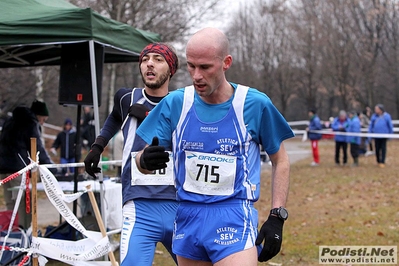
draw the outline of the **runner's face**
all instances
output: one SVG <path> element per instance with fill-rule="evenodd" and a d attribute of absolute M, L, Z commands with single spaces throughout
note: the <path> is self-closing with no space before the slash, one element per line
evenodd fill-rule
<path fill-rule="evenodd" d="M 226 58 L 222 58 L 218 57 L 214 49 L 208 49 L 208 47 L 203 47 L 199 45 L 193 45 L 188 46 L 186 53 L 187 59 L 187 63 L 188 71 L 193 81 L 193 84 L 197 93 L 202 97 L 207 97 L 211 96 L 213 92 L 219 88 L 222 84 L 224 80 L 224 70 Z"/>
<path fill-rule="evenodd" d="M 161 87 L 170 77 L 170 72 L 169 67 L 165 59 L 162 55 L 155 53 L 149 53 L 143 57 L 141 62 L 140 67 L 143 83 L 149 88 L 153 89 L 157 89 Z"/>

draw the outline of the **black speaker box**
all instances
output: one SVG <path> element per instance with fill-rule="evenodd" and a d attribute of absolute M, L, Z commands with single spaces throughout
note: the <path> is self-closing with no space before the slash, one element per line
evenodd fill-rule
<path fill-rule="evenodd" d="M 90 63 L 89 42 L 81 42 L 83 43 L 62 44 L 61 51 L 60 83 L 59 84 L 59 99 L 58 97 L 59 104 L 66 105 L 94 105 L 93 100 Z M 95 54 L 96 71 L 97 85 L 98 105 L 101 105 L 101 95 L 102 79 L 104 56 L 104 47 L 96 42 L 94 46 Z"/>

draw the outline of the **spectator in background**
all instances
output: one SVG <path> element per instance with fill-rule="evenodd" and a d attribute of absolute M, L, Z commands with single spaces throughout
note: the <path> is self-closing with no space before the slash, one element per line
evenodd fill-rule
<path fill-rule="evenodd" d="M 41 140 L 41 127 L 47 119 L 49 115 L 46 103 L 35 100 L 32 104 L 30 108 L 22 106 L 17 107 L 13 110 L 12 115 L 4 124 L 0 138 L 0 179 L 3 179 L 12 174 L 20 170 L 30 163 L 31 138 L 36 138 L 37 150 L 39 154 L 38 160 L 40 164 L 53 164 L 47 153 Z M 4 197 L 7 210 L 13 210 L 16 199 L 11 187 L 20 186 L 22 177 L 21 175 L 2 185 L 4 192 Z M 27 215 L 25 209 L 25 200 L 24 197 L 18 211 L 19 217 L 19 225 L 26 229 L 30 226 L 31 220 L 31 215 Z"/>
<path fill-rule="evenodd" d="M 361 124 L 362 122 L 362 128 L 367 128 L 368 131 L 368 129 L 370 124 L 370 120 L 373 113 L 370 107 L 367 106 L 364 110 L 363 113 L 364 114 L 362 117 Z M 366 156 L 374 154 L 372 142 L 368 139 L 370 138 L 365 138 L 366 153 L 365 154 Z M 367 149 L 367 145 L 368 147 L 368 152 Z"/>
<path fill-rule="evenodd" d="M 59 133 L 53 143 L 51 148 L 51 152 L 55 155 L 57 155 L 57 149 L 60 148 L 60 163 L 63 164 L 72 163 L 76 162 L 75 157 L 77 155 L 77 161 L 79 161 L 81 154 L 80 149 L 75 156 L 76 138 L 77 136 L 76 131 L 73 127 L 72 120 L 67 118 L 64 123 L 63 131 Z M 74 173 L 74 167 L 62 168 L 62 174 L 67 175 Z"/>
<path fill-rule="evenodd" d="M 343 154 L 343 165 L 346 166 L 347 164 L 347 144 L 346 135 L 336 134 L 334 138 L 335 140 L 335 162 L 338 167 L 340 164 L 340 151 L 342 148 Z M 332 127 L 333 131 L 340 132 L 346 132 L 349 122 L 348 118 L 347 117 L 346 111 L 342 110 L 339 112 L 339 116 L 335 118 L 332 124 Z"/>
<path fill-rule="evenodd" d="M 368 130 L 370 122 L 370 120 L 366 114 L 366 110 L 362 110 L 364 111 L 358 115 L 360 121 L 360 125 L 361 129 L 362 129 L 366 128 Z M 360 140 L 359 151 L 359 155 L 367 155 L 367 146 L 369 145 L 367 137 L 361 137 Z M 361 131 L 363 130 L 359 130 Z"/>
<path fill-rule="evenodd" d="M 320 162 L 319 157 L 318 145 L 318 141 L 322 138 L 322 134 L 313 132 L 311 131 L 316 130 L 320 130 L 322 129 L 322 125 L 320 119 L 317 115 L 315 109 L 311 109 L 310 111 L 309 109 L 308 115 L 310 119 L 308 128 L 306 129 L 308 133 L 308 136 L 311 142 L 312 151 L 313 157 L 313 161 L 310 166 L 318 166 Z"/>
<path fill-rule="evenodd" d="M 369 127 L 369 133 L 389 134 L 393 134 L 393 126 L 391 117 L 389 113 L 385 112 L 385 107 L 381 104 L 377 104 L 375 107 L 375 113 L 372 115 Z M 388 138 L 386 137 L 379 138 L 374 138 L 375 147 L 375 151 L 377 162 L 380 168 L 385 168 L 386 149 L 386 145 Z"/>
<path fill-rule="evenodd" d="M 83 109 L 83 116 L 81 120 L 81 132 L 82 139 L 87 141 L 87 143 L 84 143 L 85 147 L 89 150 L 92 144 L 94 143 L 95 139 L 95 132 L 94 115 L 92 111 L 92 108 L 86 105 Z"/>
<path fill-rule="evenodd" d="M 354 136 L 348 135 L 347 137 L 347 141 L 350 145 L 350 152 L 353 159 L 353 164 L 351 165 L 357 167 L 359 163 L 358 161 L 359 153 L 359 146 L 361 142 L 361 140 L 360 136 Z M 361 128 L 360 121 L 355 110 L 349 112 L 349 121 L 348 125 L 347 132 L 359 133 L 361 132 Z"/>

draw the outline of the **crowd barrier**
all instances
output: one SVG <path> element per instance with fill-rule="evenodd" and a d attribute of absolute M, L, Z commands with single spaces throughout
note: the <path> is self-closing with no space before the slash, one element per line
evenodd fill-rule
<path fill-rule="evenodd" d="M 38 265 L 43 266 L 47 263 L 47 257 L 56 260 L 72 265 L 110 265 L 114 266 L 118 265 L 112 252 L 112 246 L 110 242 L 106 231 L 93 193 L 92 187 L 87 186 L 76 193 L 65 193 L 54 175 L 50 172 L 49 168 L 60 167 L 67 167 L 72 165 L 50 165 L 44 166 L 32 161 L 32 163 L 15 173 L 0 181 L 0 186 L 17 176 L 22 175 L 21 185 L 20 185 L 15 207 L 12 214 L 9 228 L 1 243 L 0 262 L 4 252 L 9 251 L 26 253 L 26 254 L 20 265 L 21 265 L 34 255 L 37 255 Z M 74 241 L 45 238 L 32 235 L 30 247 L 19 247 L 7 246 L 7 241 L 13 230 L 12 225 L 17 213 L 18 207 L 25 189 L 29 189 L 29 186 L 25 188 L 26 181 L 26 173 L 31 170 L 35 170 L 38 169 L 40 174 L 42 187 L 51 203 L 70 226 L 86 237 L 80 240 Z M 78 199 L 86 193 L 89 195 L 90 201 L 94 210 L 98 224 L 101 232 L 87 230 L 76 216 L 66 204 Z M 106 255 L 108 254 L 110 261 L 92 261 Z M 36 212 L 37 206 L 32 205 L 32 214 Z M 100 164 L 110 164 L 116 161 L 107 161 Z M 83 166 L 83 163 L 77 163 L 76 166 Z M 32 182 L 32 188 L 37 185 Z M 35 223 L 32 216 L 32 224 Z"/>

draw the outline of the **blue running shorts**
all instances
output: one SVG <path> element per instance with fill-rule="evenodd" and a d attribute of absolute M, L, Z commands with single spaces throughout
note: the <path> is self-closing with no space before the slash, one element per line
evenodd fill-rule
<path fill-rule="evenodd" d="M 258 216 L 258 212 L 253 206 L 252 201 L 232 199 L 223 202 L 206 204 L 201 203 L 181 202 L 177 211 L 173 240 L 173 251 L 176 255 L 193 260 L 217 262 L 226 257 L 237 252 L 248 249 L 254 246 L 257 234 Z"/>

